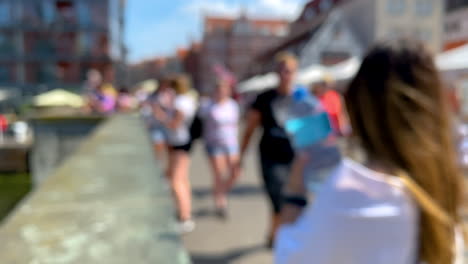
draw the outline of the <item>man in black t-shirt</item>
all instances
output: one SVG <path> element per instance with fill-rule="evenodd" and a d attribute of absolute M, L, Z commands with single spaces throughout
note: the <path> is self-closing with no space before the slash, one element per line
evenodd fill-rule
<path fill-rule="evenodd" d="M 268 236 L 268 247 L 272 246 L 277 230 L 280 224 L 280 214 L 283 197 L 283 188 L 287 181 L 294 157 L 294 153 L 286 133 L 275 118 L 273 106 L 276 101 L 286 97 L 292 92 L 298 64 L 296 59 L 293 55 L 287 54 L 280 54 L 277 58 L 277 71 L 280 81 L 278 88 L 264 92 L 258 96 L 252 105 L 247 115 L 247 126 L 242 140 L 241 151 L 243 157 L 248 147 L 251 138 L 257 128 L 262 126 L 263 132 L 259 147 L 262 173 L 264 182 L 264 186 L 271 202 L 272 208 L 272 219 L 270 232 Z"/>

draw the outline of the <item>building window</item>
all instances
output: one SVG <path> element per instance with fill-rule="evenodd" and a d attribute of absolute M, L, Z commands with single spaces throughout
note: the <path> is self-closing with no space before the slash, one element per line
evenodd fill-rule
<path fill-rule="evenodd" d="M 79 43 L 80 54 L 83 55 L 88 56 L 92 54 L 93 47 L 97 46 L 96 35 L 92 33 L 83 33 L 80 38 L 80 45 Z"/>
<path fill-rule="evenodd" d="M 23 43 L 24 41 L 24 51 L 27 56 L 36 58 L 37 57 L 43 58 L 44 57 L 53 56 L 55 53 L 55 49 L 51 34 L 44 33 L 40 32 L 28 32 L 24 34 Z"/>
<path fill-rule="evenodd" d="M 264 36 L 268 36 L 272 34 L 272 33 L 269 27 L 265 26 L 261 27 L 259 30 L 260 34 Z"/>
<path fill-rule="evenodd" d="M 37 65 L 35 77 L 36 81 L 40 83 L 49 83 L 57 81 L 56 70 L 53 64 L 47 63 L 42 65 Z"/>
<path fill-rule="evenodd" d="M 415 34 L 418 39 L 424 42 L 431 42 L 432 40 L 432 31 L 428 29 L 419 29 L 417 30 L 416 30 Z"/>
<path fill-rule="evenodd" d="M 387 7 L 388 13 L 395 15 L 400 15 L 404 13 L 406 8 L 406 0 L 387 0 Z"/>
<path fill-rule="evenodd" d="M 41 2 L 37 1 L 33 1 L 30 3 L 22 5 L 22 9 L 21 20 L 25 25 L 32 26 L 38 26 L 44 23 L 50 23 L 54 21 L 55 17 L 54 13 L 56 8 L 50 4 L 52 3 L 47 1 Z"/>
<path fill-rule="evenodd" d="M 78 65 L 74 63 L 68 62 L 62 62 L 64 61 L 56 63 L 55 68 L 55 74 L 58 81 L 65 83 L 78 83 L 79 81 L 79 72 Z"/>
<path fill-rule="evenodd" d="M 0 82 L 6 82 L 10 81 L 10 70 L 9 68 L 4 66 L 0 66 Z"/>
<path fill-rule="evenodd" d="M 11 82 L 14 81 L 14 73 L 13 66 L 15 65 L 5 64 L 0 64 L 0 82 L 5 83 Z"/>
<path fill-rule="evenodd" d="M 85 1 L 80 1 L 77 3 L 78 5 L 77 9 L 78 13 L 78 19 L 80 24 L 84 26 L 88 26 L 92 24 L 92 16 L 89 3 Z"/>
<path fill-rule="evenodd" d="M 35 53 L 41 57 L 54 55 L 56 50 L 55 49 L 53 42 L 49 39 L 43 38 L 39 39 L 38 39 L 35 46 Z"/>
<path fill-rule="evenodd" d="M 82 55 L 89 56 L 104 56 L 108 54 L 109 43 L 108 38 L 105 34 L 101 34 L 97 33 L 87 32 L 88 33 L 83 33 L 80 38 L 80 43 L 79 47 L 81 56 Z"/>
<path fill-rule="evenodd" d="M 320 11 L 321 12 L 327 12 L 330 8 L 331 10 L 331 8 L 333 4 L 331 0 L 322 0 L 319 5 Z"/>
<path fill-rule="evenodd" d="M 466 0 L 446 0 L 446 9 L 447 11 L 451 11 L 457 9 L 468 6 L 468 1 Z"/>
<path fill-rule="evenodd" d="M 50 1 L 43 1 L 42 6 L 42 14 L 41 14 L 43 21 L 46 25 L 49 25 L 53 23 L 56 17 L 55 8 Z"/>
<path fill-rule="evenodd" d="M 454 21 L 452 22 L 448 22 L 445 26 L 445 31 L 448 33 L 455 33 L 460 32 L 461 28 L 460 22 L 458 21 Z"/>
<path fill-rule="evenodd" d="M 108 16 L 107 1 L 89 1 L 89 5 L 91 16 L 91 20 L 93 24 L 93 26 L 103 29 L 107 29 L 108 25 Z"/>
<path fill-rule="evenodd" d="M 428 16 L 432 14 L 434 9 L 434 4 L 433 0 L 417 0 L 415 3 L 415 10 L 417 15 L 422 16 Z"/>
<path fill-rule="evenodd" d="M 7 33 L 1 33 L 0 36 L 0 55 L 13 55 L 15 51 L 14 45 L 13 42 L 13 38 L 11 34 Z"/>
<path fill-rule="evenodd" d="M 65 32 L 58 34 L 53 36 L 53 38 L 54 46 L 56 54 L 63 56 L 72 56 L 76 55 L 76 33 L 70 32 Z"/>
<path fill-rule="evenodd" d="M 309 21 L 315 18 L 317 14 L 316 10 L 312 7 L 308 7 L 310 8 L 307 8 L 304 14 L 304 19 L 307 21 Z"/>
<path fill-rule="evenodd" d="M 404 34 L 404 30 L 402 28 L 398 27 L 392 27 L 387 29 L 389 30 L 387 31 L 385 36 L 384 37 L 391 39 L 396 39 L 403 36 Z"/>
<path fill-rule="evenodd" d="M 283 26 L 279 28 L 278 28 L 276 32 L 276 35 L 280 37 L 284 37 L 288 35 L 289 29 L 287 26 Z"/>
<path fill-rule="evenodd" d="M 72 2 L 64 0 L 57 0 L 55 4 L 57 15 L 58 20 L 59 18 L 59 22 L 70 23 L 75 23 L 76 21 L 76 15 L 74 2 Z"/>
<path fill-rule="evenodd" d="M 12 19 L 12 7 L 10 2 L 8 1 L 3 1 L 1 2 L 0 3 L 0 26 L 5 26 L 10 24 Z"/>
<path fill-rule="evenodd" d="M 248 22 L 246 21 L 240 21 L 236 23 L 234 29 L 234 33 L 237 34 L 242 35 L 251 33 L 250 32 L 250 26 Z"/>

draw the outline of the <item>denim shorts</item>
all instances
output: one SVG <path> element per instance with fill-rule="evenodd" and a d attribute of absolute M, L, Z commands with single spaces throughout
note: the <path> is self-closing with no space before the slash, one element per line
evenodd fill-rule
<path fill-rule="evenodd" d="M 231 156 L 238 155 L 239 153 L 239 146 L 237 145 L 232 145 L 210 144 L 212 145 L 209 144 L 205 145 L 206 152 L 207 152 L 209 156 L 214 157 L 212 156 L 226 155 Z"/>
<path fill-rule="evenodd" d="M 166 143 L 167 141 L 167 133 L 165 129 L 163 128 L 153 128 L 155 129 L 151 129 L 151 138 L 154 144 L 155 143 Z"/>

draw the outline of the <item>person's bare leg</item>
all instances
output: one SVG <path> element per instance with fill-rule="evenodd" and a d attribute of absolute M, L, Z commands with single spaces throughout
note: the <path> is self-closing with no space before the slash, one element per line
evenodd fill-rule
<path fill-rule="evenodd" d="M 164 162 L 168 154 L 167 151 L 168 153 L 167 147 L 165 143 L 154 143 L 153 147 L 154 149 L 155 155 L 158 161 Z"/>
<path fill-rule="evenodd" d="M 191 219 L 191 192 L 189 179 L 188 175 L 189 171 L 190 159 L 188 153 L 181 151 L 172 151 L 170 155 L 168 174 L 174 194 L 179 212 L 179 216 L 181 221 L 185 221 Z"/>
<path fill-rule="evenodd" d="M 267 245 L 269 248 L 273 248 L 276 237 L 277 232 L 279 228 L 281 225 L 281 218 L 280 214 L 274 213 L 272 215 L 270 231 L 269 232 L 268 241 L 268 245 Z"/>
<path fill-rule="evenodd" d="M 235 184 L 240 177 L 241 174 L 240 159 L 239 155 L 235 154 L 236 155 L 229 155 L 227 158 L 228 165 L 229 169 L 229 177 L 226 182 L 225 185 L 225 191 L 228 192 L 232 189 Z"/>
<path fill-rule="evenodd" d="M 213 195 L 216 208 L 221 209 L 226 207 L 226 192 L 224 184 L 223 178 L 226 174 L 227 170 L 227 164 L 226 159 L 224 155 L 210 156 L 210 163 L 212 168 L 213 180 Z"/>

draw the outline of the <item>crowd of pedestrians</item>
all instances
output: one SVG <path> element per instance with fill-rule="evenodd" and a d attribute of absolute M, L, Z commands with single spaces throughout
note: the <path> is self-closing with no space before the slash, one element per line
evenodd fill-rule
<path fill-rule="evenodd" d="M 463 250 L 461 204 L 463 184 L 454 146 L 453 131 L 446 92 L 435 66 L 431 55 L 422 44 L 408 40 L 401 40 L 377 45 L 366 56 L 357 75 L 351 82 L 345 94 L 345 100 L 352 129 L 352 140 L 356 140 L 366 157 L 360 162 L 347 158 L 343 159 L 338 167 L 331 173 L 311 204 L 289 203 L 301 212 L 294 217 L 287 218 L 276 240 L 275 260 L 277 264 L 292 263 L 330 263 L 358 263 L 401 264 L 424 263 L 434 264 L 453 263 L 463 263 Z M 288 190 L 305 199 L 305 188 L 301 187 L 304 170 L 314 157 L 301 157 L 296 158 L 290 177 Z"/>
<path fill-rule="evenodd" d="M 190 155 L 194 141 L 199 137 L 203 138 L 207 156 L 211 165 L 213 178 L 213 197 L 217 215 L 222 218 L 227 217 L 227 194 L 239 177 L 240 173 L 239 159 L 238 128 L 240 116 L 239 104 L 231 98 L 231 88 L 228 82 L 222 78 L 218 80 L 210 95 L 205 97 L 200 97 L 192 87 L 188 77 L 181 74 L 167 78 L 163 78 L 160 82 L 159 88 L 143 103 L 142 111 L 147 122 L 153 142 L 157 159 L 167 165 L 166 174 L 167 179 L 171 186 L 178 210 L 179 225 L 181 232 L 190 232 L 196 227 L 192 219 L 191 211 L 192 207 L 191 190 L 189 177 Z"/>
<path fill-rule="evenodd" d="M 337 92 L 332 78 L 327 75 L 310 87 L 303 87 L 295 84 L 298 61 L 293 55 L 285 53 L 277 56 L 276 69 L 279 79 L 278 87 L 260 93 L 244 113 L 237 101 L 232 98 L 232 83 L 220 77 L 208 95 L 201 96 L 193 89 L 187 76 L 177 75 L 161 79 L 157 90 L 141 103 L 141 112 L 145 119 L 153 142 L 156 158 L 166 166 L 165 174 L 172 190 L 177 206 L 180 231 L 185 233 L 193 230 L 191 189 L 189 177 L 190 155 L 194 140 L 201 138 L 212 170 L 214 207 L 219 218 L 228 218 L 228 194 L 241 176 L 245 157 L 256 131 L 262 131 L 258 149 L 263 185 L 271 206 L 270 228 L 266 236 L 266 245 L 274 250 L 276 264 L 318 263 L 323 264 L 347 263 L 354 264 L 411 264 L 418 263 L 437 264 L 460 263 L 464 244 L 461 211 L 463 184 L 454 131 L 453 112 L 457 113 L 456 97 L 445 87 L 434 64 L 433 57 L 420 42 L 405 39 L 375 45 L 367 54 L 357 75 L 349 84 L 343 96 Z M 90 106 L 94 111 L 109 112 L 116 108 L 131 109 L 129 92 L 123 89 L 119 96 L 94 72 L 90 72 L 87 84 Z M 284 103 L 294 104 L 308 97 L 306 106 L 317 116 L 327 115 L 326 123 L 313 116 L 284 116 Z M 339 146 L 344 137 L 363 154 L 360 159 L 344 155 Z M 292 123 L 301 125 L 298 131 L 291 128 Z M 326 136 L 316 136 L 328 130 Z M 239 134 L 242 119 L 243 129 Z"/>
<path fill-rule="evenodd" d="M 97 69 L 89 69 L 83 88 L 83 96 L 86 102 L 84 112 L 106 115 L 112 114 L 118 112 L 126 112 L 131 111 L 137 108 L 138 104 L 137 100 L 126 87 L 122 87 L 117 90 L 113 84 L 114 78 L 113 70 L 109 68 L 104 73 L 104 77 Z"/>

